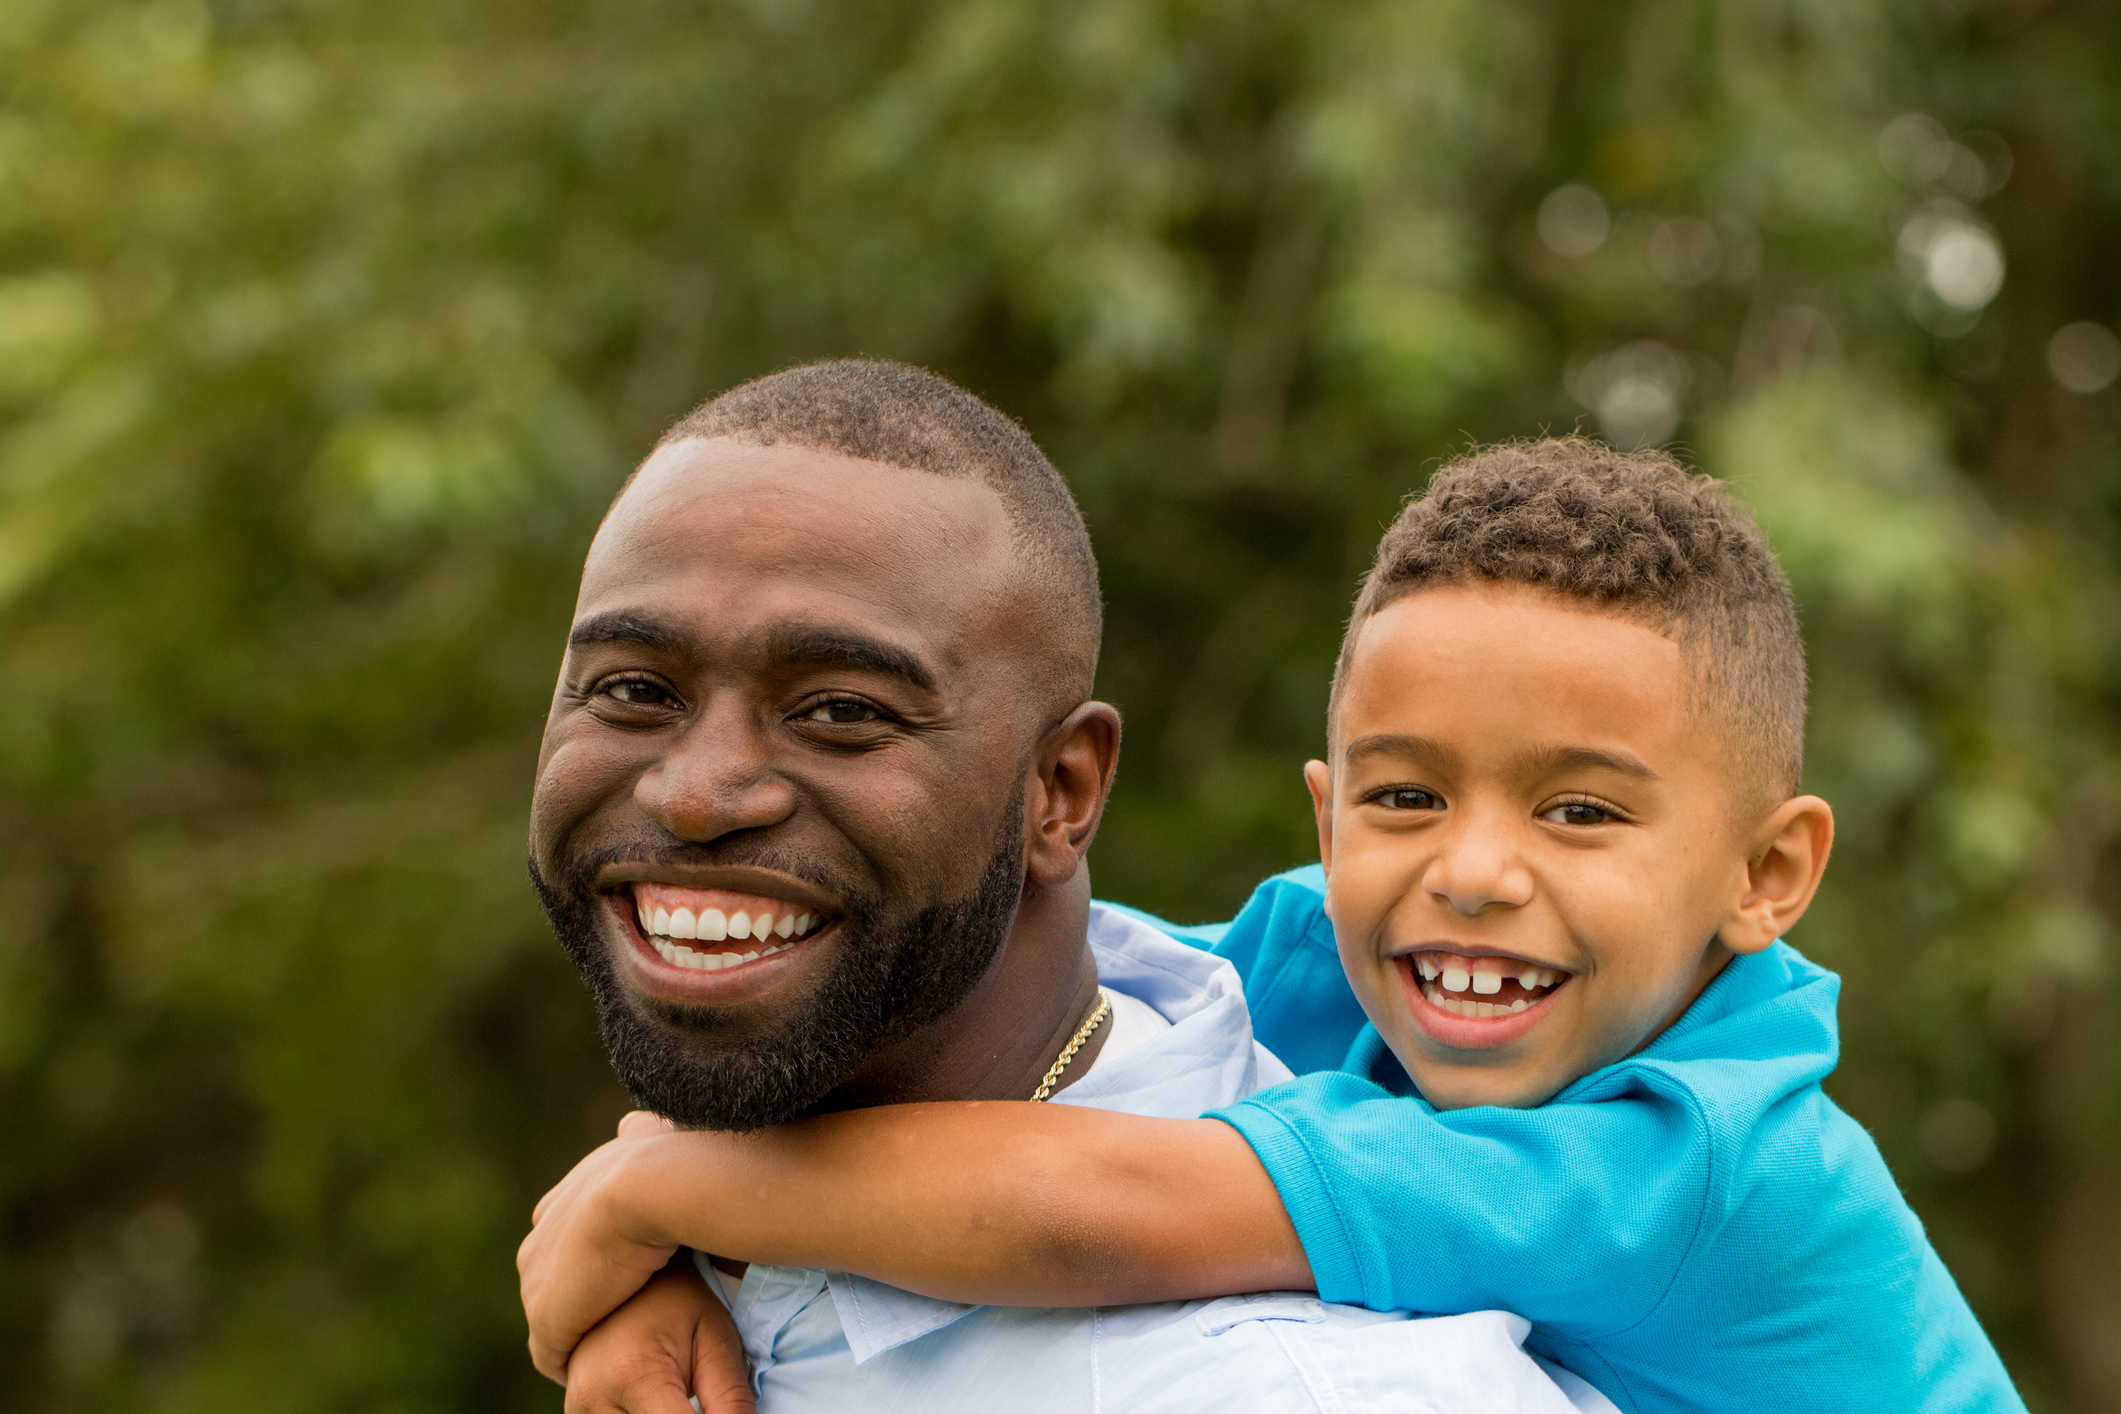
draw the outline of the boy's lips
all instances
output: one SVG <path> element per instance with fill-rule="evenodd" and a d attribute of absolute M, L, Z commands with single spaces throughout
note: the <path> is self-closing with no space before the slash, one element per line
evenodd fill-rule
<path fill-rule="evenodd" d="M 1569 971 L 1502 955 L 1473 955 L 1426 947 L 1394 957 L 1414 1020 L 1434 1041 L 1456 1048 L 1486 1048 L 1504 1045 L 1521 1038 L 1546 1019 L 1551 999 L 1573 979 Z"/>

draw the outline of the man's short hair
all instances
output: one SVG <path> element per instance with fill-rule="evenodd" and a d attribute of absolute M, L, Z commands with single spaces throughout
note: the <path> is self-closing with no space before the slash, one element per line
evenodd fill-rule
<path fill-rule="evenodd" d="M 932 372 L 894 361 L 837 358 L 784 369 L 725 391 L 674 423 L 657 444 L 724 436 L 765 446 L 779 442 L 953 478 L 979 478 L 998 493 L 1009 515 L 1016 548 L 1031 578 L 1031 591 L 1053 616 L 1052 637 L 1037 645 L 1055 658 L 1056 687 L 1078 703 L 1092 692 L 1102 632 L 1102 608 L 1096 561 L 1084 520 L 1065 480 L 1019 423 L 964 389 Z"/>
<path fill-rule="evenodd" d="M 1691 681 L 1693 706 L 1713 718 L 1727 739 L 1741 793 L 1779 800 L 1796 792 L 1802 772 L 1807 673 L 1796 611 L 1786 578 L 1748 509 L 1714 478 L 1689 472 L 1664 451 L 1620 452 L 1594 439 L 1575 436 L 1522 441 L 1475 449 L 1441 468 L 1387 530 L 1358 596 L 1334 676 L 1328 731 L 1337 742 L 1337 715 L 1357 637 L 1366 620 L 1395 601 L 1422 588 L 1482 581 L 1534 585 L 1652 628 L 1680 646 Z"/>

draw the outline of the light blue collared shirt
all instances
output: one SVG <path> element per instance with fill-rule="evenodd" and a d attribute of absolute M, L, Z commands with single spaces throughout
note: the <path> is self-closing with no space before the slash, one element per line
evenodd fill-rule
<path fill-rule="evenodd" d="M 806 1411 L 1007 1411 L 1011 1414 L 1074 1414 L 1078 1411 L 1297 1411 L 1569 1414 L 1613 1408 L 1583 1381 L 1522 1351 L 1527 1322 L 1499 1310 L 1433 1319 L 1323 1303 L 1309 1293 L 1273 1292 L 1211 1300 L 1085 1309 L 978 1307 L 937 1301 L 854 1275 L 752 1265 L 731 1298 L 721 1276 L 700 1258 L 702 1274 L 729 1302 L 746 1347 L 764 1414 Z M 1192 1118 L 1289 1077 L 1288 1069 L 1254 1039 L 1238 976 L 1229 962 L 1188 946 L 1117 910 L 1093 904 L 1088 933 L 1104 988 L 1143 1001 L 1171 1025 L 1098 1062 L 1053 1101 L 1160 1117 Z"/>

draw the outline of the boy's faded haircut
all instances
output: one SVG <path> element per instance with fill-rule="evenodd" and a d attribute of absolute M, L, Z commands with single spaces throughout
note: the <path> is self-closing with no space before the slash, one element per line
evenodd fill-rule
<path fill-rule="evenodd" d="M 1807 673 L 1790 586 L 1749 510 L 1712 477 L 1691 474 L 1662 450 L 1622 453 L 1594 439 L 1574 436 L 1521 441 L 1474 450 L 1441 468 L 1387 531 L 1359 594 L 1335 671 L 1328 725 L 1337 751 L 1337 713 L 1359 631 L 1372 615 L 1421 588 L 1481 581 L 1533 585 L 1650 627 L 1679 645 L 1692 683 L 1693 706 L 1715 720 L 1731 751 L 1743 809 L 1762 808 L 1796 793 L 1802 770 Z"/>

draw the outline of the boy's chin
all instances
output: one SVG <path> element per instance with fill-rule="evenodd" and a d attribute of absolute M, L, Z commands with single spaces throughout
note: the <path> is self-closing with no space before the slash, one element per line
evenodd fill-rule
<path fill-rule="evenodd" d="M 1440 1112 L 1486 1105 L 1507 1108 L 1534 1108 L 1553 1098 L 1567 1083 L 1565 1079 L 1513 1069 L 1497 1070 L 1486 1068 L 1424 1066 L 1413 1078 L 1423 1097 Z"/>
<path fill-rule="evenodd" d="M 1484 1105 L 1512 1108 L 1531 1108 L 1545 1103 L 1572 1081 L 1565 1057 L 1555 1055 L 1546 1047 L 1517 1046 L 1465 1050 L 1443 1046 L 1409 1019 L 1402 1021 L 1403 1035 L 1388 1038 L 1394 1053 L 1424 1099 L 1438 1110 L 1452 1110 Z"/>

